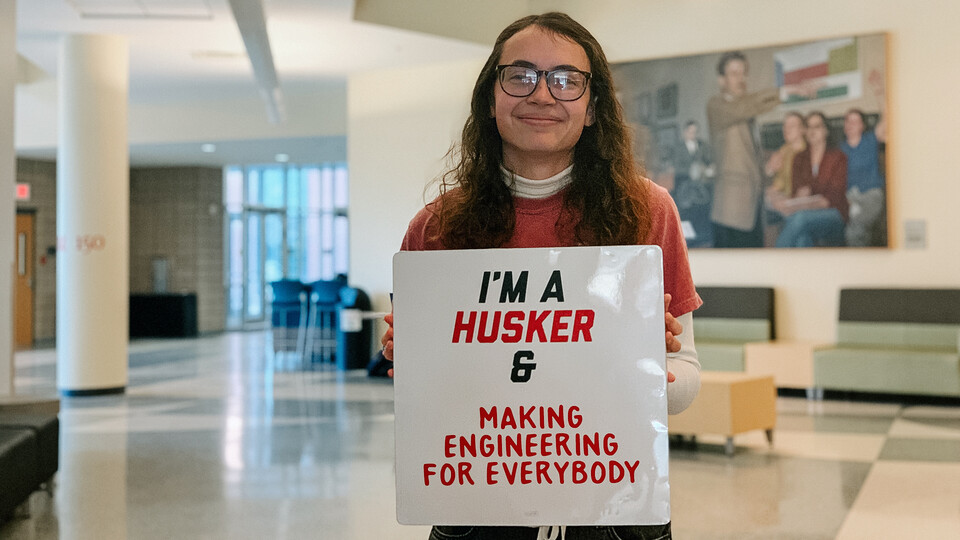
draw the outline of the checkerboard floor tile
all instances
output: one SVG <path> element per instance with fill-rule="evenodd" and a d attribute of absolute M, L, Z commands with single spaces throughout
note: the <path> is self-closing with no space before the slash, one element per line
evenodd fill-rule
<path fill-rule="evenodd" d="M 363 372 L 297 371 L 289 358 L 274 358 L 268 332 L 245 332 L 182 340 L 137 341 L 130 346 L 130 382 L 125 395 L 63 399 L 61 415 L 61 464 L 54 498 L 42 493 L 32 496 L 31 517 L 0 523 L 0 539 L 110 538 L 228 538 L 232 539 L 299 538 L 425 540 L 430 529 L 397 525 L 395 520 L 393 430 L 393 388 L 389 381 L 368 379 Z M 673 446 L 670 459 L 673 528 L 677 539 L 843 539 L 960 538 L 960 407 L 780 398 L 773 446 L 760 431 L 737 435 L 734 456 L 724 455 L 722 437 L 701 436 L 695 448 L 688 443 Z M 44 349 L 16 353 L 16 383 L 18 394 L 55 393 L 56 351 Z"/>

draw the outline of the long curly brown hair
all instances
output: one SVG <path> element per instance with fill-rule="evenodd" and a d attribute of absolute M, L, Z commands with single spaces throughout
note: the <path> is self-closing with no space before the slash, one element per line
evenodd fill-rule
<path fill-rule="evenodd" d="M 602 48 L 588 30 L 565 14 L 553 12 L 521 18 L 505 28 L 498 37 L 474 87 L 470 114 L 463 129 L 460 144 L 451 149 L 450 156 L 456 164 L 440 178 L 441 205 L 432 206 L 437 218 L 435 234 L 447 249 L 487 248 L 501 246 L 511 238 L 515 225 L 512 194 L 501 176 L 502 142 L 494 119 L 490 114 L 493 105 L 496 71 L 506 40 L 525 28 L 535 25 L 573 41 L 584 49 L 590 62 L 590 90 L 595 122 L 585 128 L 574 150 L 572 181 L 565 195 L 563 216 L 579 216 L 573 230 L 578 243 L 588 245 L 619 245 L 640 243 L 650 229 L 647 187 L 632 153 L 632 138 L 615 95 L 611 72 Z"/>

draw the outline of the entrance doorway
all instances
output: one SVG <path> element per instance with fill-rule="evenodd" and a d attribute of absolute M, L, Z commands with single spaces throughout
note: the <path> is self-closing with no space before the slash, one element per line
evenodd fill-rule
<path fill-rule="evenodd" d="M 14 344 L 17 349 L 29 348 L 33 346 L 34 336 L 34 244 L 35 214 L 26 212 L 18 212 L 16 216 L 15 247 L 15 306 L 14 317 L 15 321 Z"/>
<path fill-rule="evenodd" d="M 245 237 L 245 276 L 243 322 L 245 326 L 265 322 L 269 283 L 283 278 L 286 272 L 284 265 L 286 259 L 285 230 L 285 214 L 281 211 L 255 210 L 249 208 L 245 213 L 246 218 Z"/>
<path fill-rule="evenodd" d="M 224 179 L 224 198 L 226 210 L 226 284 L 228 289 L 227 324 L 228 329 L 251 329 L 268 325 L 270 320 L 271 282 L 286 278 L 308 282 L 334 279 L 348 271 L 347 168 L 341 164 L 299 166 L 287 164 L 226 168 Z"/>

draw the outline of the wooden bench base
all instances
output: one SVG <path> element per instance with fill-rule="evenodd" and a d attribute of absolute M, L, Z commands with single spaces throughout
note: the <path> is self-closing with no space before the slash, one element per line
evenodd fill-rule
<path fill-rule="evenodd" d="M 826 345 L 820 343 L 803 341 L 774 341 L 759 343 L 748 343 L 744 346 L 746 373 L 752 375 L 774 375 L 775 384 L 777 388 L 803 389 L 808 391 L 814 388 L 814 381 L 813 354 L 816 349 Z"/>

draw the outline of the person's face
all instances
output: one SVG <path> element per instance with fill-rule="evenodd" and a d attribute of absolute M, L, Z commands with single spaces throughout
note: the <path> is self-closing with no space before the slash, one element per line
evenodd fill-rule
<path fill-rule="evenodd" d="M 697 125 L 691 124 L 684 129 L 683 136 L 686 141 L 694 141 L 697 139 L 698 129 Z"/>
<path fill-rule="evenodd" d="M 548 91 L 542 76 L 533 93 L 525 97 L 513 97 L 503 91 L 498 81 L 494 81 L 494 103 L 492 111 L 502 140 L 504 162 L 507 168 L 515 171 L 523 169 L 526 160 L 553 160 L 564 168 L 572 163 L 573 149 L 579 140 L 584 127 L 593 124 L 590 87 L 577 101 L 557 101 Z M 529 26 L 505 41 L 499 64 L 525 65 L 538 70 L 552 70 L 562 66 L 589 72 L 591 67 L 585 50 L 573 41 L 536 26 Z"/>
<path fill-rule="evenodd" d="M 746 94 L 747 87 L 746 82 L 748 71 L 747 65 L 744 61 L 737 59 L 732 59 L 725 64 L 724 75 L 719 77 L 720 85 L 725 92 L 735 97 L 740 97 Z"/>
<path fill-rule="evenodd" d="M 783 135 L 786 142 L 791 144 L 800 141 L 804 136 L 805 129 L 802 120 L 798 117 L 794 115 L 790 115 L 785 118 L 783 125 Z"/>
<path fill-rule="evenodd" d="M 844 132 L 847 139 L 854 139 L 859 138 L 863 134 L 865 127 L 859 114 L 853 112 L 846 115 L 844 121 Z"/>
<path fill-rule="evenodd" d="M 826 143 L 827 127 L 820 116 L 812 116 L 807 119 L 806 126 L 806 136 L 808 143 L 812 146 L 818 146 Z"/>

